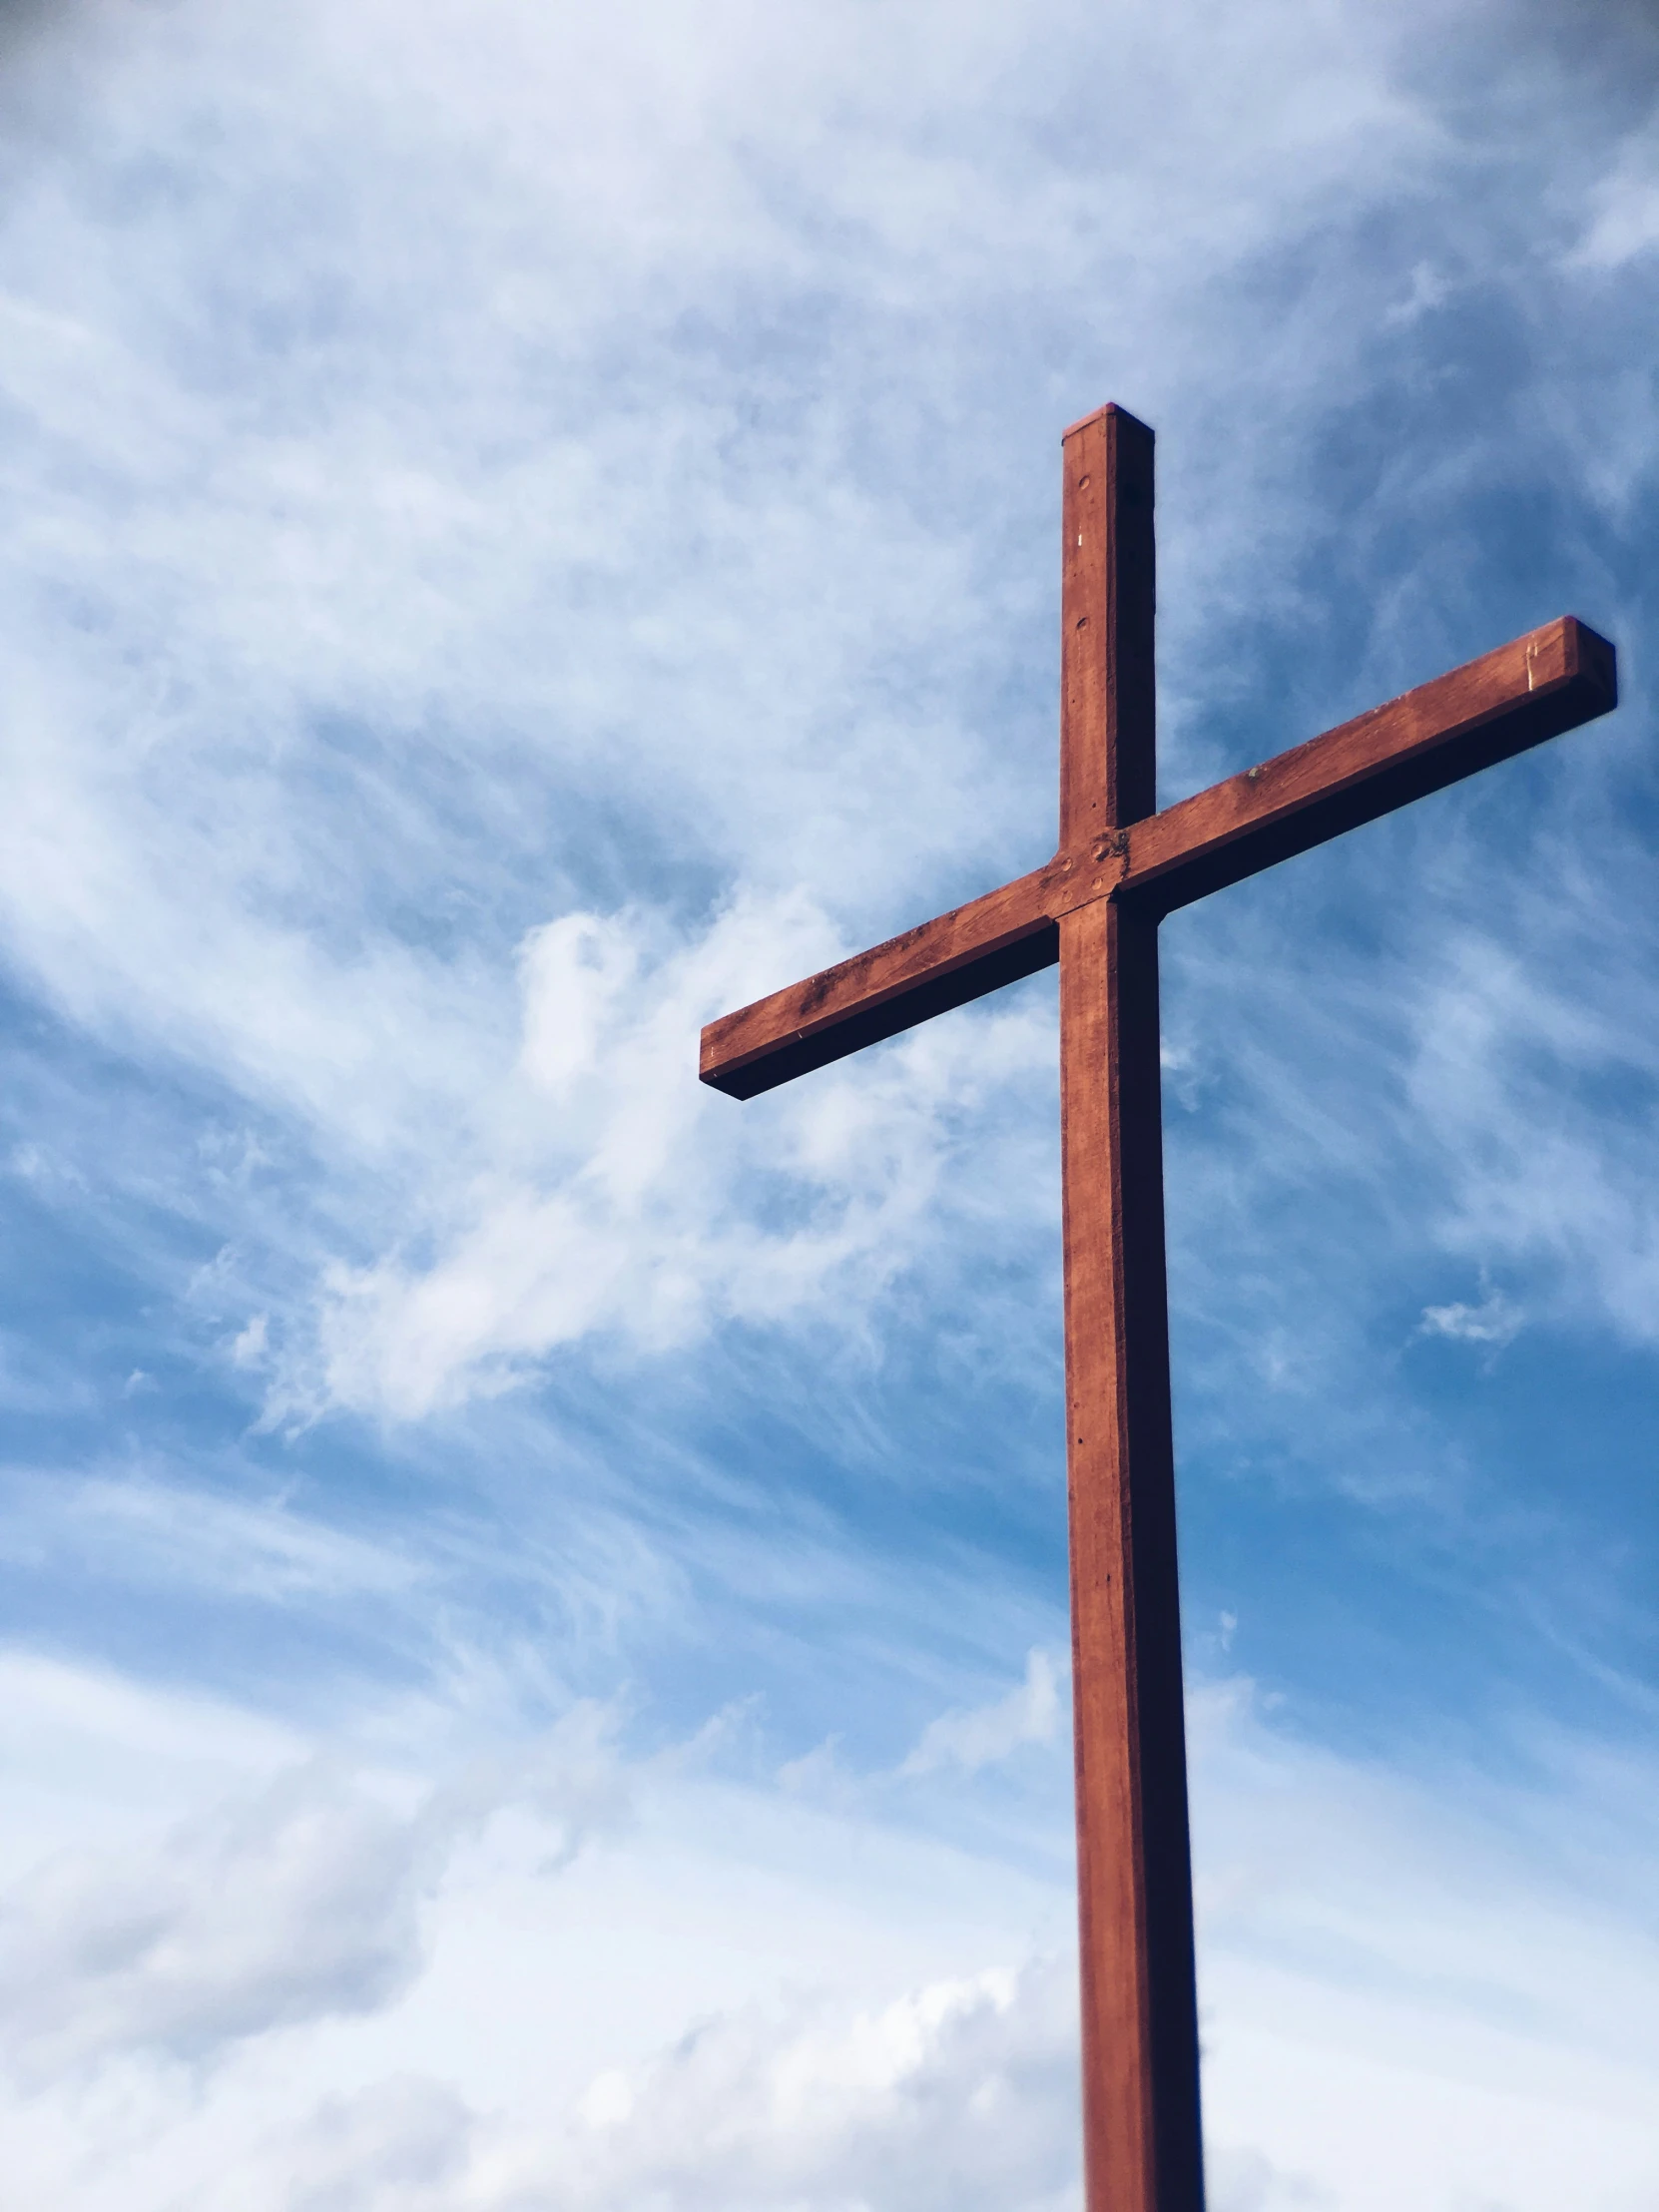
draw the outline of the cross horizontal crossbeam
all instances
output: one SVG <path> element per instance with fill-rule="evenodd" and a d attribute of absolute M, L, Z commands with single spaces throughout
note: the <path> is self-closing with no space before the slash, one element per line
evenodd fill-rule
<path fill-rule="evenodd" d="M 708 1025 L 702 1034 L 701 1080 L 738 1099 L 749 1098 L 1056 962 L 1062 916 L 1112 894 L 1161 915 L 1586 722 L 1617 705 L 1616 663 L 1612 645 L 1574 618 L 1564 617 L 1157 814 L 1104 833 L 1000 888 Z"/>

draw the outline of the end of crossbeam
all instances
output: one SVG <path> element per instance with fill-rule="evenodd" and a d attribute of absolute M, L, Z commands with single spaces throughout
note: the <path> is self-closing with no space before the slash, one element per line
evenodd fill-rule
<path fill-rule="evenodd" d="M 1537 634 L 1529 649 L 1529 689 L 1550 689 L 1570 684 L 1589 710 L 1582 719 L 1588 721 L 1613 710 L 1618 704 L 1617 655 L 1612 643 L 1575 617 L 1567 615 Z"/>
<path fill-rule="evenodd" d="M 1617 660 L 1612 644 L 1574 617 L 1565 616 L 1314 739 L 1129 828 L 1130 848 L 1122 895 L 1139 897 L 1166 913 L 1609 713 L 1617 704 Z"/>
<path fill-rule="evenodd" d="M 1037 903 L 1049 870 L 1041 872 L 804 982 L 706 1025 L 701 1036 L 699 1080 L 739 1101 L 755 1097 L 1054 964 L 1058 957 L 1058 928 Z M 997 934 L 998 908 L 1020 900 L 1031 909 Z M 973 941 L 975 923 L 986 923 L 984 935 Z M 959 934 L 950 925 L 966 921 Z"/>
<path fill-rule="evenodd" d="M 1060 854 L 1042 869 L 709 1024 L 701 1032 L 700 1080 L 734 1098 L 748 1099 L 1052 965 L 1058 957 L 1057 916 L 1088 895 L 1100 893 L 1122 866 L 1079 867 L 1073 855 Z"/>

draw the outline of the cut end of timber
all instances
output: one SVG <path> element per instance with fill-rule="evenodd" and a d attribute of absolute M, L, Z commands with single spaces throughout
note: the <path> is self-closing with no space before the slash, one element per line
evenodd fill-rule
<path fill-rule="evenodd" d="M 1131 827 L 1126 890 L 1167 912 L 1609 713 L 1617 704 L 1617 656 L 1611 643 L 1571 616 L 1562 617 L 1462 667 Z"/>
<path fill-rule="evenodd" d="M 1611 642 L 1575 617 L 1565 616 L 1559 621 L 1563 653 L 1563 678 L 1578 678 L 1586 693 L 1598 702 L 1588 720 L 1612 710 L 1618 705 L 1617 653 Z"/>
<path fill-rule="evenodd" d="M 1150 427 L 1132 414 L 1127 408 L 1116 402 L 1107 402 L 1068 426 L 1062 433 L 1062 445 L 1097 422 L 1112 416 L 1120 416 L 1143 431 L 1150 437 L 1154 435 Z"/>
<path fill-rule="evenodd" d="M 828 970 L 706 1025 L 701 1035 L 700 1080 L 739 1100 L 750 1098 L 1051 965 L 1058 957 L 1058 931 L 1049 909 L 1070 877 L 1069 864 L 1036 873 Z"/>
<path fill-rule="evenodd" d="M 1093 425 L 1109 417 L 1118 416 L 1151 439 L 1155 435 L 1150 426 L 1117 402 L 1107 402 L 1071 424 L 1062 433 L 1062 446 Z"/>
<path fill-rule="evenodd" d="M 706 1025 L 701 1034 L 699 1081 L 733 1099 L 747 1100 L 807 1069 L 796 1064 L 801 1054 L 790 1050 L 791 1043 L 798 1047 L 806 1040 L 797 1037 L 782 1045 L 775 1042 L 769 1050 L 744 1052 L 731 1049 L 730 1032 L 735 1016 Z"/>

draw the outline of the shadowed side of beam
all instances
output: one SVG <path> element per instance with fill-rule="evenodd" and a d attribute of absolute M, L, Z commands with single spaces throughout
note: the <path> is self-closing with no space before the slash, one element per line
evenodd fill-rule
<path fill-rule="evenodd" d="M 978 899 L 708 1025 L 702 1033 L 700 1079 L 734 1097 L 748 1098 L 1050 965 L 1057 959 L 1056 912 L 1075 899 L 1066 895 L 1079 874 L 1069 859 L 1059 859 Z"/>
<path fill-rule="evenodd" d="M 1120 894 L 1166 913 L 1606 713 L 1618 704 L 1615 648 L 1576 619 L 1567 616 L 1130 828 L 1128 862 Z"/>

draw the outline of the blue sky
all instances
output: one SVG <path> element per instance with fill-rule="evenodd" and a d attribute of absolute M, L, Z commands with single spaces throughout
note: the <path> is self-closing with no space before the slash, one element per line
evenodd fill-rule
<path fill-rule="evenodd" d="M 1568 610 L 1618 641 L 1619 714 L 1165 924 L 1165 1146 L 1214 2212 L 1643 2212 L 1659 2203 L 1655 1384 L 1659 1380 L 1659 770 L 1651 676 L 1659 490 L 1659 23 L 1644 5 L 678 5 L 40 3 L 0 11 L 0 563 L 3 1575 L 0 2069 L 11 2208 L 636 2212 L 1061 2212 L 1077 2204 L 1052 976 L 740 1108 L 694 1081 L 701 1021 L 1039 862 L 1054 841 L 1058 432 L 1110 396 L 1158 428 L 1164 803 Z"/>

